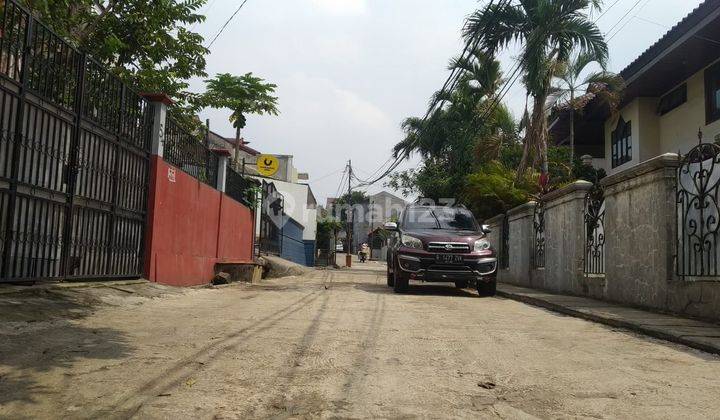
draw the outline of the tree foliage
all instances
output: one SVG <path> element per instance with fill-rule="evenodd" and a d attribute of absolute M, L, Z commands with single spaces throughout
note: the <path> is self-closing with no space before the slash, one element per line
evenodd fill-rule
<path fill-rule="evenodd" d="M 188 80 L 193 77 L 206 76 L 205 70 L 206 64 L 205 57 L 209 52 L 203 45 L 203 37 L 187 28 L 204 21 L 205 17 L 198 13 L 207 0 L 25 0 L 25 4 L 46 24 L 81 50 L 87 52 L 126 81 L 132 83 L 141 91 L 167 93 L 188 115 L 197 112 L 200 106 L 197 95 L 188 91 Z"/>
<path fill-rule="evenodd" d="M 599 28 L 589 17 L 590 10 L 601 8 L 602 0 L 526 0 L 518 3 L 511 2 L 491 4 L 471 15 L 465 24 L 464 35 L 468 42 L 477 42 L 483 50 L 494 52 L 517 43 L 521 45 L 519 61 L 525 87 L 529 96 L 533 97 L 533 107 L 525 137 L 523 155 L 517 171 L 517 180 L 521 180 L 531 158 L 535 167 L 538 163 L 542 174 L 548 173 L 548 136 L 546 103 L 551 87 L 551 82 L 557 66 L 568 61 L 574 49 L 603 63 L 608 57 L 607 45 Z"/>
<path fill-rule="evenodd" d="M 251 72 L 238 77 L 228 73 L 221 73 L 210 79 L 206 80 L 206 91 L 202 96 L 202 105 L 216 108 L 227 108 L 231 110 L 230 120 L 235 128 L 240 129 L 246 127 L 246 114 L 263 114 L 278 115 L 277 98 L 273 95 L 277 86 L 271 83 L 267 83 L 261 78 L 254 76 Z"/>
<path fill-rule="evenodd" d="M 458 82 L 453 90 L 435 92 L 429 105 L 434 110 L 427 119 L 412 117 L 405 120 L 402 125 L 406 137 L 394 147 L 395 156 L 418 154 L 424 159 L 420 167 L 391 175 L 388 185 L 408 195 L 413 193 L 436 200 L 443 198 L 458 198 L 467 185 L 467 175 L 477 169 L 478 163 L 498 159 L 504 147 L 517 143 L 517 126 L 509 110 L 503 105 L 493 107 L 493 99 L 502 81 L 499 62 L 476 48 L 466 57 L 453 58 L 450 62 L 450 68 L 459 72 Z"/>
<path fill-rule="evenodd" d="M 606 70 L 606 62 L 597 60 L 593 55 L 585 53 L 574 54 L 567 62 L 559 64 L 555 70 L 553 84 L 549 91 L 548 106 L 561 112 L 570 112 L 570 156 L 574 159 L 575 129 L 575 114 L 583 112 L 584 107 L 587 102 L 580 93 L 583 92 L 587 95 L 592 95 L 593 99 L 614 111 L 619 105 L 625 85 L 622 77 Z M 596 62 L 600 67 L 602 71 L 588 72 L 588 67 Z"/>

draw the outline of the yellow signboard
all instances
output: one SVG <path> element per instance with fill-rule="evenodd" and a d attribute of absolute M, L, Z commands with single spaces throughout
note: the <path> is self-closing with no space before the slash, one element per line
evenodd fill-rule
<path fill-rule="evenodd" d="M 257 158 L 257 170 L 261 175 L 270 177 L 274 175 L 278 171 L 279 167 L 279 161 L 277 157 L 270 155 L 259 155 Z"/>

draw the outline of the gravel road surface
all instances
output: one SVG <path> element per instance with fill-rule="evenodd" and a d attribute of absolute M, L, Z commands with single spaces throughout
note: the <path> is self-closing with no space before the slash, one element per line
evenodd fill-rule
<path fill-rule="evenodd" d="M 720 418 L 720 358 L 679 346 L 553 313 L 510 300 L 478 297 L 475 292 L 442 285 L 413 286 L 408 294 L 394 295 L 385 285 L 384 267 L 375 262 L 349 270 L 317 271 L 308 276 L 272 280 L 259 285 L 177 291 L 150 296 L 130 290 L 115 291 L 111 298 L 101 295 L 79 301 L 64 295 L 40 297 L 54 301 L 65 312 L 43 313 L 32 319 L 33 302 L 7 297 L 0 299 L 0 353 L 0 417 L 5 418 L 333 418 L 658 418 Z"/>

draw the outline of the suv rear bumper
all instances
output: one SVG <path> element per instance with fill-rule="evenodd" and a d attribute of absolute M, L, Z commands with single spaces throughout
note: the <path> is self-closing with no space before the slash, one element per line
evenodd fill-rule
<path fill-rule="evenodd" d="M 445 282 L 466 281 L 471 282 L 480 281 L 489 282 L 495 280 L 497 272 L 497 259 L 494 257 L 479 257 L 475 255 L 463 255 L 463 263 L 455 265 L 438 264 L 435 259 L 435 254 L 429 254 L 421 256 L 417 255 L 397 254 L 398 263 L 403 275 L 411 280 L 416 280 L 432 282 Z"/>

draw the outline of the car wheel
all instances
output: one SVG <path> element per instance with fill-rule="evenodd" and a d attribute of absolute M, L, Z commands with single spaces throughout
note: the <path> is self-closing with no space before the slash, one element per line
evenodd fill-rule
<path fill-rule="evenodd" d="M 387 263 L 387 286 L 392 287 L 394 286 L 394 273 L 390 270 L 391 260 L 390 256 L 388 254 Z"/>
<path fill-rule="evenodd" d="M 496 280 L 489 282 L 485 282 L 479 281 L 477 284 L 477 291 L 480 296 L 495 296 L 496 292 Z"/>
<path fill-rule="evenodd" d="M 408 287 L 409 283 L 409 279 L 401 274 L 401 270 L 395 262 L 393 265 L 394 268 L 393 273 L 393 289 L 395 293 L 401 293 L 406 291 Z"/>
<path fill-rule="evenodd" d="M 456 288 L 461 288 L 459 289 L 467 288 L 469 282 L 460 280 L 459 281 L 455 281 L 455 284 Z"/>

